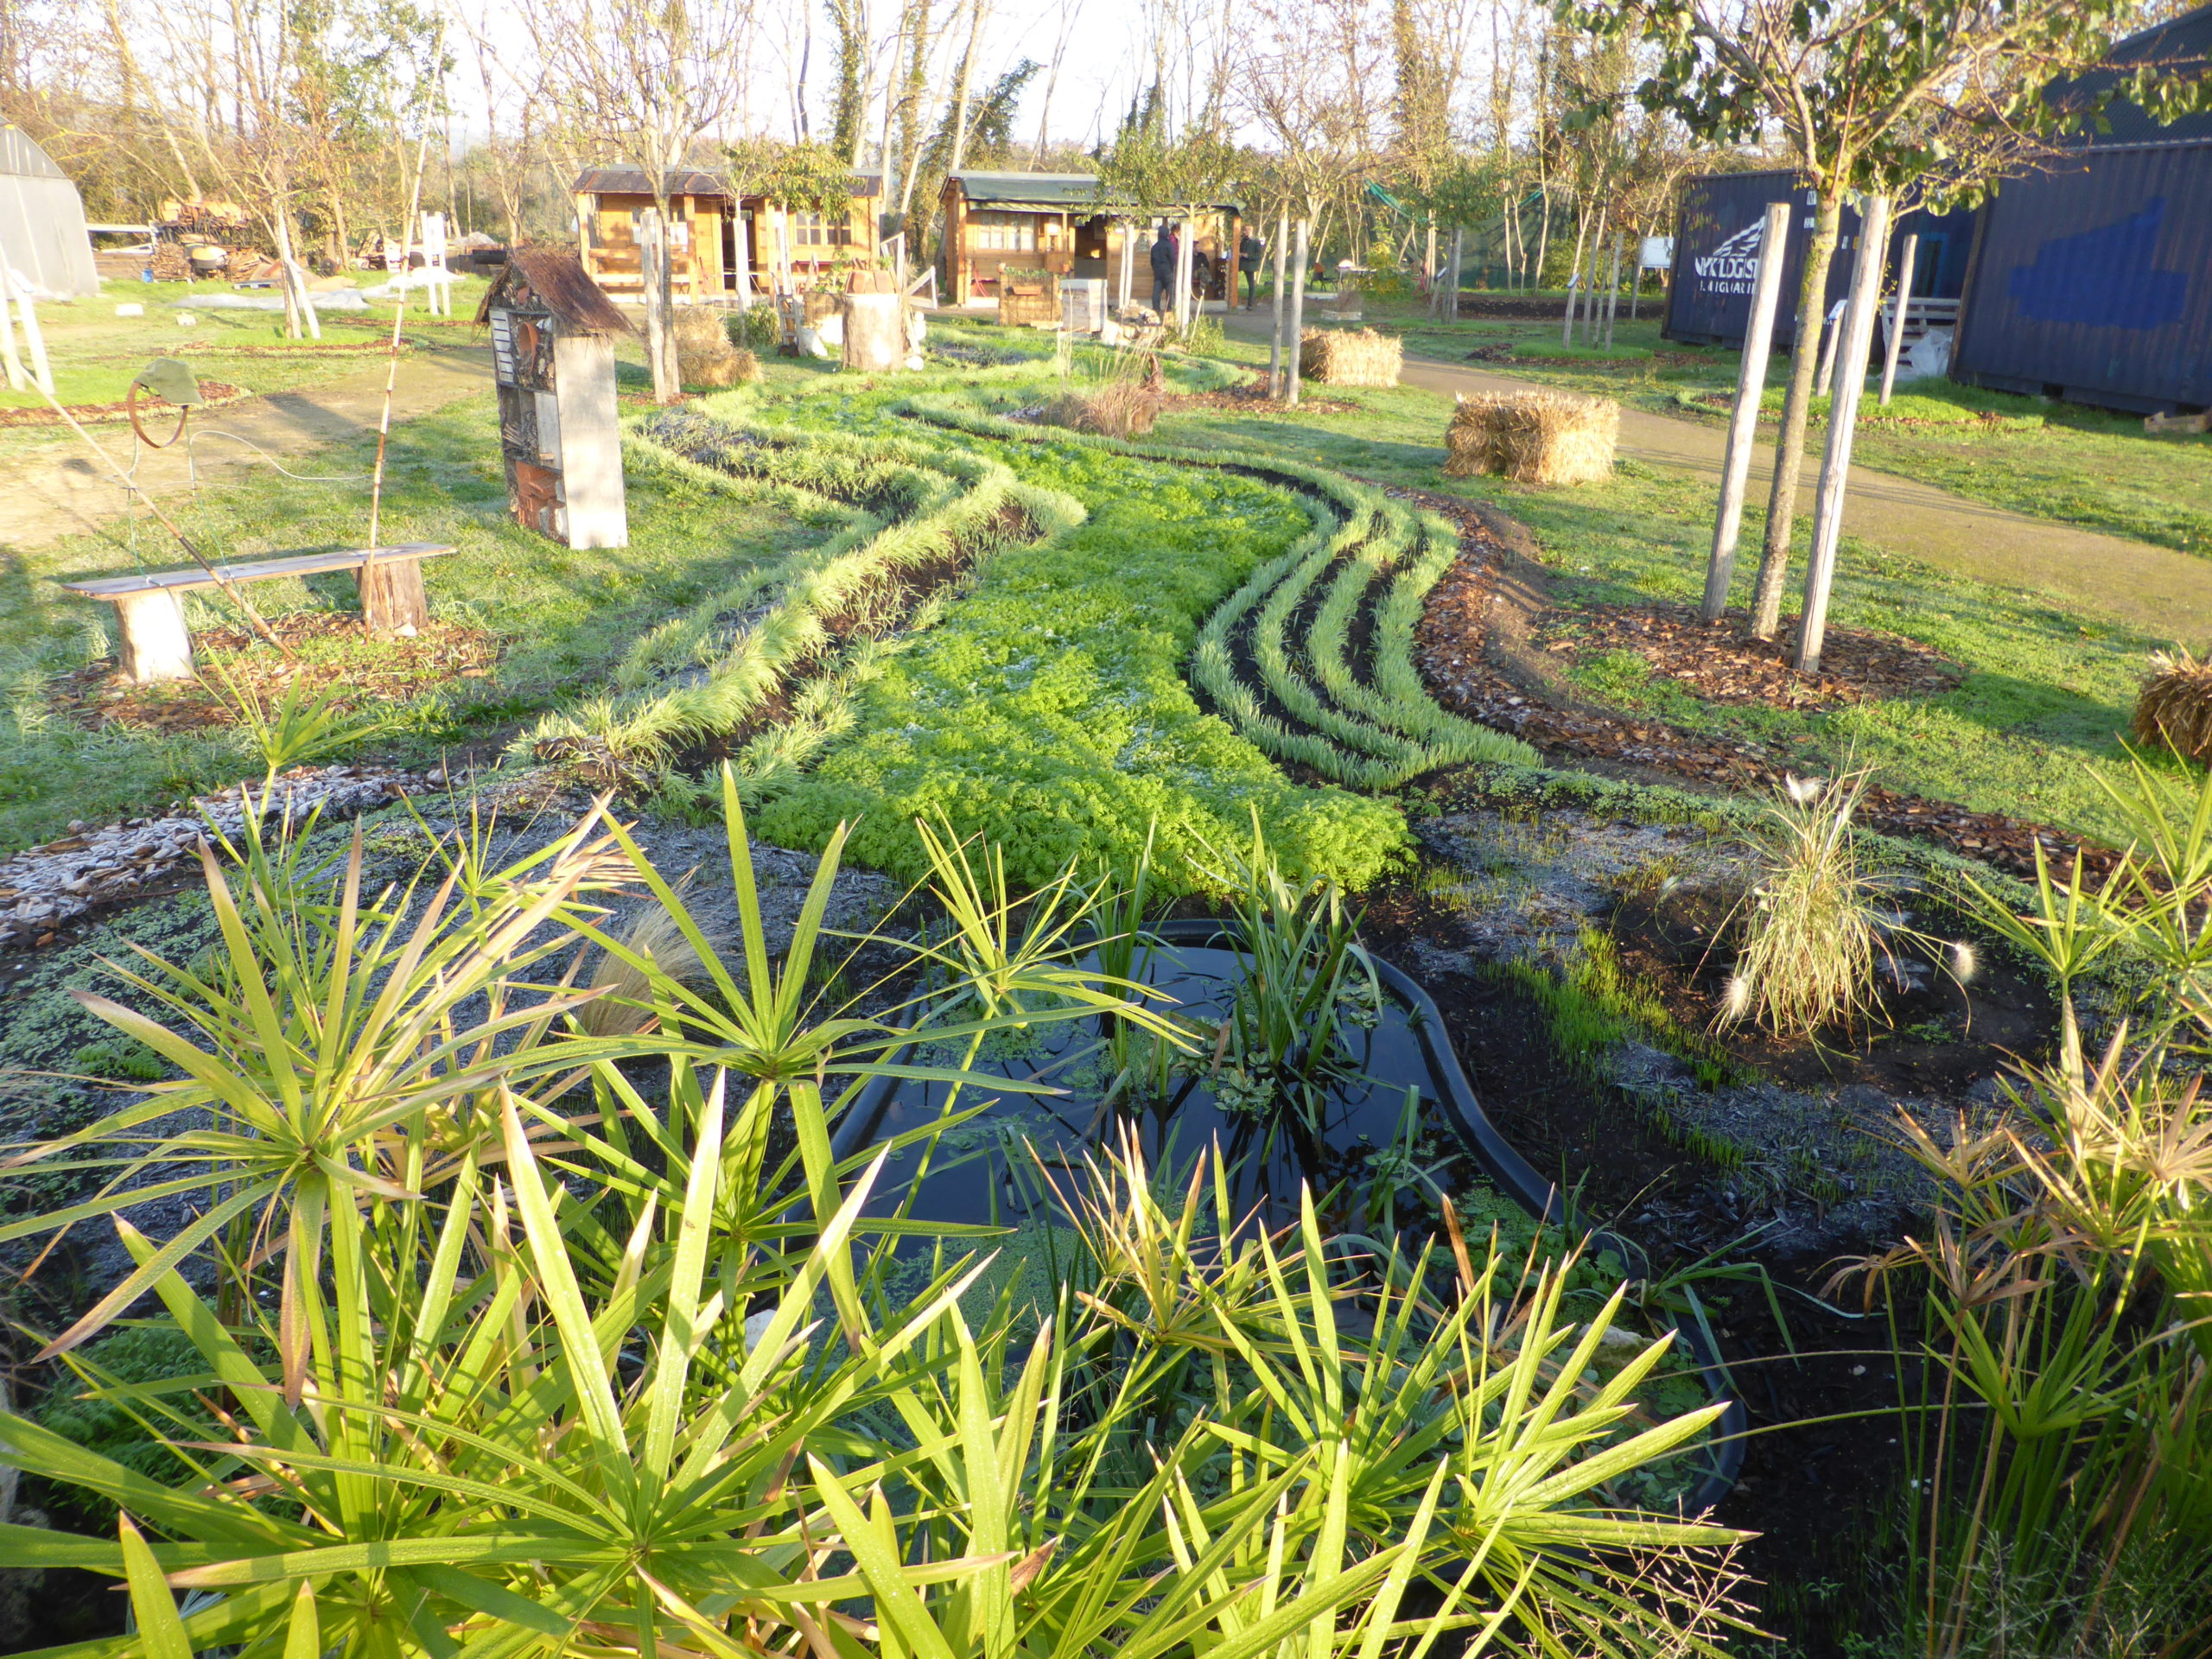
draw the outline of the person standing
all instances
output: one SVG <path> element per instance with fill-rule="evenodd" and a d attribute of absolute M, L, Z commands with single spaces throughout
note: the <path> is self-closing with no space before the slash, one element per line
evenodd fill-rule
<path fill-rule="evenodd" d="M 1173 226 L 1164 223 L 1156 232 L 1150 250 L 1150 263 L 1154 277 L 1153 309 L 1163 318 L 1168 315 L 1173 306 L 1180 249 Z"/>
<path fill-rule="evenodd" d="M 1260 270 L 1266 250 L 1265 243 L 1247 227 L 1239 244 L 1239 266 L 1245 277 L 1248 298 L 1245 308 L 1249 310 L 1255 308 Z M 1233 292 L 1229 297 L 1233 304 Z"/>

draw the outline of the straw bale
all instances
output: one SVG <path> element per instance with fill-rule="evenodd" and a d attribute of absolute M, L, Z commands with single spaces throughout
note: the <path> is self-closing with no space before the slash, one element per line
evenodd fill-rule
<path fill-rule="evenodd" d="M 1618 430 L 1619 406 L 1613 401 L 1549 391 L 1534 391 L 1461 398 L 1446 436 L 1446 458 L 1442 469 L 1448 477 L 1495 473 L 1517 482 L 1555 486 L 1601 481 L 1610 477 Z"/>
<path fill-rule="evenodd" d="M 674 314 L 680 380 L 687 385 L 719 388 L 759 380 L 761 372 L 758 359 L 750 352 L 736 348 L 730 339 L 721 310 L 715 308 L 692 306 L 677 308 Z"/>
<path fill-rule="evenodd" d="M 2179 754 L 2199 762 L 2212 761 L 2212 661 L 2199 661 L 2183 648 L 2171 653 L 2156 652 L 2151 658 L 2152 670 L 2139 695 L 2133 718 L 2133 733 L 2145 743 L 2172 747 Z"/>
<path fill-rule="evenodd" d="M 1320 384 L 1355 386 L 1392 386 L 1398 384 L 1402 358 L 1402 344 L 1396 337 L 1383 335 L 1372 328 L 1306 330 L 1301 337 L 1300 372 L 1302 378 Z"/>

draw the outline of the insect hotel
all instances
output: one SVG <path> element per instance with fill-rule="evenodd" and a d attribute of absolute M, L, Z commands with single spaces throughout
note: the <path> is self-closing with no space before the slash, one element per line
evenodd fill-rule
<path fill-rule="evenodd" d="M 633 331 L 573 255 L 539 248 L 514 251 L 482 303 L 477 320 L 491 330 L 510 512 L 518 523 L 575 549 L 620 548 L 628 542 L 615 391 L 614 340 Z"/>

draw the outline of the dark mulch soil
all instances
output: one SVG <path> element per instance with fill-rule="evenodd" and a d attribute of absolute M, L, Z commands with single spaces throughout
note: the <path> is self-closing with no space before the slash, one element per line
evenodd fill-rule
<path fill-rule="evenodd" d="M 1247 412 L 1256 407 L 1277 408 L 1281 404 L 1268 397 L 1267 374 L 1259 372 L 1245 385 L 1208 392 L 1165 394 L 1160 400 L 1163 410 L 1178 411 L 1205 410 Z M 1302 384 L 1299 408 L 1313 412 L 1339 413 L 1356 412 L 1357 405 L 1340 400 L 1313 397 Z"/>
<path fill-rule="evenodd" d="M 1529 635 L 1554 616 L 1548 600 L 1528 581 L 1501 575 L 1514 556 L 1503 537 L 1522 533 L 1512 523 L 1471 501 L 1390 486 L 1386 493 L 1444 513 L 1462 529 L 1462 555 L 1432 591 L 1416 636 L 1416 658 L 1432 692 L 1444 706 L 1488 726 L 1514 733 L 1550 755 L 1640 769 L 1739 794 L 1778 787 L 1791 768 L 1762 745 L 1703 734 L 1580 703 L 1529 642 Z M 2115 864 L 2118 855 L 2054 828 L 1875 787 L 1868 789 L 1859 820 L 1879 832 L 1924 840 L 2018 875 L 2033 876 L 2037 843 L 2057 867 L 2069 866 L 2078 848 L 2088 874 L 2100 878 Z"/>
<path fill-rule="evenodd" d="M 86 729 L 118 728 L 172 733 L 235 724 L 238 717 L 223 677 L 271 711 L 297 683 L 310 696 L 340 687 L 333 705 L 345 709 L 405 701 L 433 684 L 489 677 L 501 655 L 499 640 L 482 629 L 449 623 L 432 623 L 413 636 L 368 637 L 357 613 L 307 611 L 272 620 L 270 628 L 295 655 L 287 660 L 243 626 L 227 625 L 196 630 L 193 644 L 204 676 L 197 680 L 138 686 L 105 660 L 48 681 L 48 704 L 61 718 Z"/>
<path fill-rule="evenodd" d="M 1819 671 L 1802 673 L 1789 664 L 1794 640 L 1761 640 L 1745 632 L 1745 616 L 1734 613 L 1711 625 L 1688 606 L 1654 603 L 1638 606 L 1584 605 L 1554 609 L 1538 621 L 1533 641 L 1539 648 L 1572 661 L 1607 651 L 1627 650 L 1649 664 L 1656 677 L 1680 683 L 1703 701 L 1812 710 L 1872 700 L 1937 695 L 1957 687 L 1964 670 L 1913 642 L 1874 632 L 1831 627 L 1825 635 Z"/>

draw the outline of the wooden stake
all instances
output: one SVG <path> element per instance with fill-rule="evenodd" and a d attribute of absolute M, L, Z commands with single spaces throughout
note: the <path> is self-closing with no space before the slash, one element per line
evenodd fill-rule
<path fill-rule="evenodd" d="M 1863 209 L 1861 240 L 1842 327 L 1842 376 L 1831 404 L 1827 444 L 1815 499 L 1815 515 L 1800 626 L 1792 664 L 1803 673 L 1818 670 L 1840 538 L 1857 410 L 1865 387 L 1867 355 L 1879 303 L 1891 208 L 1888 196 L 1874 196 Z"/>
<path fill-rule="evenodd" d="M 1916 233 L 1905 236 L 1901 247 L 1897 294 L 1885 344 L 1885 364 L 1878 400 L 1880 407 L 1890 404 L 1898 364 L 1913 281 L 1918 238 Z"/>
<path fill-rule="evenodd" d="M 1617 236 L 1614 242 L 1606 298 L 1604 348 L 1608 353 L 1612 350 L 1615 321 L 1618 306 L 1618 276 L 1622 259 L 1622 238 Z"/>
<path fill-rule="evenodd" d="M 1848 304 L 1848 297 L 1831 308 L 1824 321 L 1825 335 L 1814 392 L 1815 396 L 1827 396 L 1831 393 L 1838 351 L 1840 343 L 1843 317 Z"/>
<path fill-rule="evenodd" d="M 376 553 L 379 545 L 381 489 L 384 478 L 407 291 L 405 278 L 411 265 L 411 234 L 419 206 L 421 186 L 426 162 L 428 129 L 418 139 L 418 151 L 407 215 L 403 221 L 402 258 L 388 357 L 387 377 L 379 422 L 378 448 L 373 472 L 367 550 L 359 581 L 362 593 L 368 592 L 373 578 Z"/>
<path fill-rule="evenodd" d="M 1279 214 L 1274 252 L 1274 280 L 1272 299 L 1272 334 L 1269 367 L 1268 394 L 1271 399 L 1281 399 L 1285 391 L 1283 358 L 1285 310 L 1285 283 L 1289 238 L 1289 219 L 1287 204 Z"/>
<path fill-rule="evenodd" d="M 1302 325 L 1306 273 L 1309 262 L 1309 220 L 1302 217 L 1297 223 L 1294 245 L 1295 270 L 1294 273 L 1289 326 L 1286 345 L 1286 403 L 1294 408 L 1299 402 L 1301 375 Z"/>
<path fill-rule="evenodd" d="M 26 391 L 29 384 L 17 348 L 13 302 L 13 284 L 3 258 L 0 260 L 0 361 L 3 361 L 8 386 L 12 391 Z"/>
<path fill-rule="evenodd" d="M 1791 206 L 1787 201 L 1770 204 L 1764 221 L 1746 337 L 1739 366 L 1739 378 L 1725 451 L 1721 488 L 1701 612 L 1707 623 L 1717 622 L 1724 613 L 1732 582 L 1745 499 L 1782 283 L 1782 270 Z"/>

